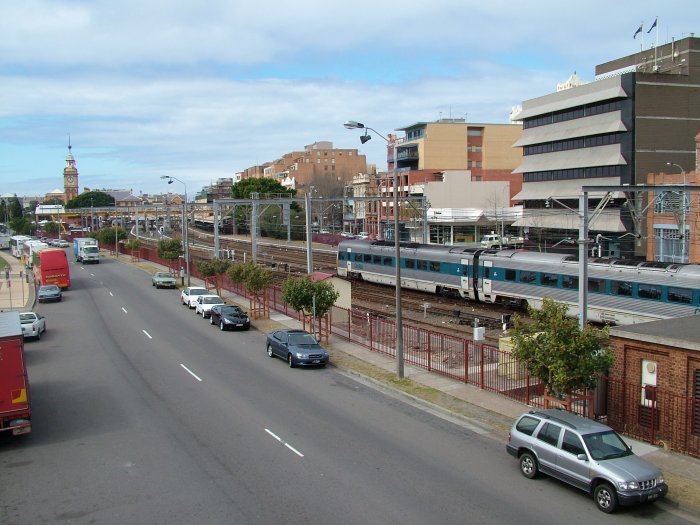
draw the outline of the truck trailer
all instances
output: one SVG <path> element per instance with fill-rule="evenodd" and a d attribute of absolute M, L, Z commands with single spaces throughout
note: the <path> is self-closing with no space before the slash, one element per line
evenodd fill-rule
<path fill-rule="evenodd" d="M 11 431 L 13 435 L 27 434 L 31 432 L 31 404 L 28 377 L 26 367 L 23 338 L 19 312 L 15 311 L 0 312 L 0 431 Z"/>

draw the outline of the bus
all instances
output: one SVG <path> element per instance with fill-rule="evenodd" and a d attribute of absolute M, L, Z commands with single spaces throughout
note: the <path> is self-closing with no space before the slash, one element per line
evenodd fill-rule
<path fill-rule="evenodd" d="M 24 235 L 15 235 L 10 238 L 10 248 L 12 255 L 18 259 L 22 258 L 23 252 L 23 247 L 25 242 L 31 240 L 31 237 Z"/>
<path fill-rule="evenodd" d="M 43 250 L 50 247 L 49 245 L 39 240 L 34 239 L 34 240 L 25 241 L 23 245 L 21 259 L 24 264 L 29 268 L 32 266 L 34 255 Z"/>
<path fill-rule="evenodd" d="M 8 249 L 8 251 L 10 247 L 10 243 L 11 235 L 7 233 L 0 233 L 0 249 Z"/>
<path fill-rule="evenodd" d="M 55 284 L 64 290 L 69 288 L 71 283 L 69 265 L 65 250 L 57 248 L 49 248 L 40 251 L 34 259 L 34 271 L 35 279 L 40 285 L 49 284 Z"/>

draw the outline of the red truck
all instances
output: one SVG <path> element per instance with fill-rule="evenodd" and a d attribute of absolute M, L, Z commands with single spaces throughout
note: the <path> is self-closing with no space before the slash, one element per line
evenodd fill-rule
<path fill-rule="evenodd" d="M 64 289 L 69 288 L 71 283 L 69 265 L 66 253 L 63 249 L 55 248 L 47 248 L 37 253 L 34 257 L 34 270 L 35 278 L 40 285 L 55 284 Z"/>
<path fill-rule="evenodd" d="M 26 368 L 23 338 L 19 312 L 15 311 L 0 312 L 0 431 L 10 431 L 15 435 L 27 434 L 31 432 L 31 405 L 28 378 Z"/>

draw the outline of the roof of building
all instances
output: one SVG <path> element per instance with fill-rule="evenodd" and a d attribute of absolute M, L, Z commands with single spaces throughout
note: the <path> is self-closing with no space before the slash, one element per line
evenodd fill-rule
<path fill-rule="evenodd" d="M 692 350 L 700 351 L 700 316 L 694 315 L 683 317 L 673 318 L 631 325 L 610 328 L 610 336 L 629 339 Z"/>

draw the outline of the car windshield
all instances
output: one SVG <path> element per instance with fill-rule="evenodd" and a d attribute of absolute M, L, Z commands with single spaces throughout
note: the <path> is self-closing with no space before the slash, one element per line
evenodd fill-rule
<path fill-rule="evenodd" d="M 291 345 L 314 345 L 318 343 L 315 338 L 309 334 L 294 333 L 289 335 L 288 344 Z"/>
<path fill-rule="evenodd" d="M 23 322 L 32 322 L 37 318 L 33 315 L 35 314 L 20 314 L 20 321 Z"/>
<path fill-rule="evenodd" d="M 189 295 L 193 295 L 195 296 L 207 294 L 207 290 L 205 289 L 192 289 L 189 291 Z"/>
<path fill-rule="evenodd" d="M 243 314 L 242 310 L 239 307 L 235 306 L 226 306 L 221 308 L 221 313 L 231 315 L 239 315 Z"/>
<path fill-rule="evenodd" d="M 220 297 L 216 296 L 212 296 L 214 297 L 206 297 L 202 298 L 202 303 L 207 304 L 218 304 L 223 303 L 223 302 Z"/>
<path fill-rule="evenodd" d="M 591 456 L 595 460 L 605 460 L 618 458 L 628 456 L 633 454 L 631 450 L 621 438 L 614 431 L 611 430 L 602 432 L 584 435 L 582 436 Z"/>
<path fill-rule="evenodd" d="M 169 276 L 171 275 L 165 272 L 158 272 L 160 273 L 156 273 L 156 277 L 163 278 L 171 277 Z"/>
<path fill-rule="evenodd" d="M 54 285 L 44 285 L 46 286 L 41 286 L 39 291 L 42 292 L 54 292 L 58 291 L 58 286 Z"/>

